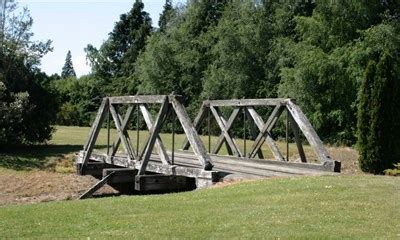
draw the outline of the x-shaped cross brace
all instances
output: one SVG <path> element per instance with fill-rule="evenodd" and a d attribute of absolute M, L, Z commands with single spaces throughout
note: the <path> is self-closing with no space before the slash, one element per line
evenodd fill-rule
<path fill-rule="evenodd" d="M 135 160 L 137 156 L 132 146 L 130 138 L 127 130 L 129 121 L 132 115 L 133 110 L 133 106 L 130 106 L 127 111 L 124 119 L 123 121 L 121 116 L 112 104 L 110 104 L 110 112 L 114 120 L 118 135 L 115 141 L 114 142 L 110 157 L 112 159 L 115 155 L 121 142 L 122 142 L 124 149 L 126 152 L 128 156 L 128 160 L 131 161 Z"/>
<path fill-rule="evenodd" d="M 169 157 L 167 153 L 163 143 L 159 135 L 159 134 L 155 137 L 157 138 L 155 143 L 156 149 L 160 157 L 161 161 L 165 164 L 169 165 L 170 163 Z M 153 127 L 154 123 L 151 115 L 146 105 L 144 104 L 140 104 L 139 106 L 143 116 L 148 129 L 150 130 Z"/>
<path fill-rule="evenodd" d="M 221 130 L 221 134 L 218 139 L 216 144 L 212 152 L 213 154 L 217 154 L 221 148 L 224 141 L 225 141 L 227 145 L 226 146 L 229 154 L 231 155 L 235 155 L 239 157 L 243 156 L 230 131 L 234 121 L 237 117 L 240 110 L 240 108 L 235 108 L 232 113 L 228 120 L 229 121 L 226 121 L 218 107 L 216 107 L 210 106 L 211 111 L 215 118 Z"/>
<path fill-rule="evenodd" d="M 249 153 L 249 158 L 254 158 L 266 140 L 274 156 L 277 160 L 284 161 L 283 157 L 271 136 L 270 132 L 276 123 L 279 117 L 282 113 L 284 109 L 281 105 L 276 106 L 268 119 L 264 125 L 262 118 L 255 112 L 254 108 L 249 107 L 248 109 L 249 113 L 252 117 L 260 131 L 254 142 L 250 152 Z"/>

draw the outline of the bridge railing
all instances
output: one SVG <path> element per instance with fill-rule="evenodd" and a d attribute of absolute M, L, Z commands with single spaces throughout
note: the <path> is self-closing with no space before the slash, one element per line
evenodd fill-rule
<path fill-rule="evenodd" d="M 292 99 L 276 98 L 272 99 L 245 99 L 223 100 L 214 100 L 204 101 L 193 123 L 196 130 L 199 132 L 206 120 L 207 126 L 209 153 L 218 155 L 225 143 L 228 155 L 246 159 L 264 158 L 262 150 L 264 143 L 268 146 L 275 160 L 282 162 L 289 162 L 289 133 L 292 132 L 301 162 L 306 163 L 310 162 L 305 153 L 302 140 L 301 132 L 309 143 L 321 165 L 326 170 L 340 172 L 340 162 L 332 160 L 323 143 L 305 115 Z M 277 124 L 284 112 L 286 112 L 286 156 L 283 155 L 272 136 L 271 132 Z M 232 131 L 234 123 L 238 119 L 242 112 L 243 125 L 243 136 L 244 146 L 243 151 L 240 149 Z M 253 142 L 249 150 L 247 150 L 246 139 L 246 124 L 249 120 L 258 128 L 258 133 Z M 215 121 L 220 131 L 219 136 L 211 151 L 211 136 L 210 124 L 211 120 Z M 265 122 L 262 116 L 256 112 L 256 107 L 273 107 L 273 110 Z M 223 108 L 234 108 L 229 118 L 225 118 L 223 114 Z M 181 149 L 188 150 L 190 146 L 188 139 L 185 139 Z"/>
<path fill-rule="evenodd" d="M 138 169 L 138 174 L 141 175 L 145 173 L 154 147 L 159 154 L 162 165 L 173 166 L 174 150 L 173 150 L 171 160 L 160 137 L 161 128 L 168 118 L 177 118 L 184 131 L 187 140 L 190 144 L 197 159 L 204 170 L 212 170 L 212 166 L 210 158 L 185 109 L 180 100 L 181 97 L 176 95 L 147 95 L 143 96 L 134 96 L 108 97 L 104 98 L 102 102 L 94 122 L 90 131 L 88 139 L 83 148 L 77 162 L 80 167 L 79 171 L 82 174 L 92 155 L 95 144 L 105 119 L 108 119 L 106 123 L 107 127 L 107 154 L 106 159 L 102 158 L 105 163 L 112 163 L 116 158 L 117 150 L 121 144 L 127 156 L 124 166 Z M 128 125 L 133 115 L 135 109 L 140 112 L 142 117 L 145 121 L 149 133 L 141 150 L 133 147 L 128 130 Z M 111 145 L 110 138 L 110 117 L 111 117 L 118 133 L 115 140 Z M 157 115 L 154 121 L 147 104 L 157 104 L 161 105 Z M 120 105 L 128 107 L 124 117 L 119 110 Z M 139 126 L 135 127 L 139 130 Z"/>

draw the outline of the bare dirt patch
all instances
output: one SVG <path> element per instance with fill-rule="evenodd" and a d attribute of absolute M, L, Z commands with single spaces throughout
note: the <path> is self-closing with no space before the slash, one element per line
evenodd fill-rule
<path fill-rule="evenodd" d="M 331 155 L 332 159 L 336 160 L 341 162 L 341 173 L 344 174 L 363 174 L 363 173 L 359 167 L 358 162 L 358 151 L 352 148 L 348 147 L 329 147 L 328 150 Z"/>
<path fill-rule="evenodd" d="M 89 176 L 81 176 L 71 173 L 66 174 L 40 170 L 26 171 L 19 171 L 2 169 L 0 172 L 0 206 L 11 204 L 35 203 L 59 200 L 65 200 L 76 199 L 84 192 L 96 183 L 97 179 Z M 110 187 L 103 187 L 98 194 L 116 194 L 117 192 Z"/>

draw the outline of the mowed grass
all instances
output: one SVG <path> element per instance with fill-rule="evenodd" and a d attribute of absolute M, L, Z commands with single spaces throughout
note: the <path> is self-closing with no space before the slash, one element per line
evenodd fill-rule
<path fill-rule="evenodd" d="M 254 182 L 243 182 L 226 186 L 183 193 L 156 195 L 109 197 L 81 201 L 75 200 L 15 206 L 11 205 L 0 207 L 0 238 L 38 238 L 42 239 L 65 238 L 123 238 L 152 239 L 156 238 L 201 239 L 256 238 L 309 239 L 342 238 L 365 239 L 371 238 L 394 239 L 400 238 L 400 178 L 383 176 L 361 175 L 345 176 L 332 176 L 271 179 Z M 10 149 L 0 154 L 1 160 L 0 171 L 28 170 L 38 168 L 46 168 L 47 162 L 73 154 L 81 149 L 88 136 L 89 128 L 58 126 L 53 138 L 47 145 L 14 149 Z M 96 148 L 101 151 L 105 151 L 107 142 L 107 132 L 104 128 L 100 133 Z M 171 149 L 172 138 L 170 134 L 160 134 L 167 148 Z M 177 134 L 175 149 L 179 148 L 184 138 L 183 134 Z M 141 130 L 139 144 L 141 148 L 148 132 Z M 290 158 L 296 158 L 295 145 L 290 144 Z M 136 132 L 130 131 L 132 143 L 136 147 Z M 263 151 L 266 157 L 272 157 L 265 145 Z M 277 142 L 285 155 L 285 143 Z M 306 145 L 305 151 L 312 156 L 312 150 Z M 111 130 L 111 143 L 117 132 Z M 211 138 L 211 147 L 215 144 L 217 137 Z M 208 147 L 207 137 L 203 135 L 204 144 Z M 244 149 L 244 142 L 239 139 L 238 144 Z M 252 141 L 247 141 L 248 149 Z M 349 156 L 343 152 L 343 157 Z"/>
<path fill-rule="evenodd" d="M 113 197 L 87 200 L 43 203 L 33 205 L 11 206 L 0 208 L 0 238 L 38 238 L 42 239 L 65 238 L 105 238 L 168 239 L 172 238 L 183 239 L 277 238 L 288 239 L 340 239 L 344 238 L 361 239 L 379 238 L 384 239 L 400 239 L 399 221 L 400 217 L 400 178 L 380 176 L 363 175 L 361 176 L 330 176 L 275 179 L 243 183 L 177 194 Z"/>

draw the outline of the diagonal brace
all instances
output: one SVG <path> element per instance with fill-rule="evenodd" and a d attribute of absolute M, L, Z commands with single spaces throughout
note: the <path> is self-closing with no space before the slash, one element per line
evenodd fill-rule
<path fill-rule="evenodd" d="M 254 158 L 257 153 L 258 150 L 260 149 L 267 138 L 268 135 L 270 135 L 270 132 L 275 125 L 277 121 L 285 108 L 280 105 L 277 105 L 264 125 L 262 129 L 255 140 L 249 154 L 249 158 Z M 278 157 L 278 161 L 279 160 L 283 160 L 283 156 L 282 159 Z"/>
<path fill-rule="evenodd" d="M 217 143 L 213 151 L 214 154 L 218 153 L 218 152 L 222 146 L 223 141 L 225 140 L 230 149 L 232 150 L 233 154 L 239 156 L 237 157 L 241 157 L 243 156 L 231 133 L 229 131 L 232 126 L 234 121 L 238 115 L 240 108 L 235 108 L 232 113 L 227 123 L 218 107 L 216 107 L 210 106 L 211 111 L 215 118 L 221 130 L 221 134 L 218 139 Z"/>
<path fill-rule="evenodd" d="M 282 161 L 284 160 L 282 155 L 274 140 L 273 139 L 270 134 L 265 134 L 266 139 L 265 140 L 269 147 L 276 160 Z M 248 107 L 247 109 L 249 114 L 255 123 L 260 132 L 262 132 L 265 124 L 260 115 L 255 111 L 254 107 Z M 261 151 L 261 148 L 259 148 L 258 151 Z M 252 154 L 251 152 L 250 155 Z"/>
<path fill-rule="evenodd" d="M 157 135 L 156 138 L 157 138 L 155 143 L 156 149 L 159 155 L 162 162 L 167 165 L 170 165 L 170 161 L 164 145 L 159 135 Z M 151 129 L 153 126 L 154 125 L 152 117 L 146 105 L 144 104 L 140 104 L 139 106 L 143 116 L 148 129 Z"/>
<path fill-rule="evenodd" d="M 128 138 L 126 128 L 124 132 L 124 130 L 121 125 L 121 118 L 119 114 L 117 112 L 115 108 L 111 103 L 110 106 L 110 111 L 114 121 L 119 137 L 120 140 L 121 138 L 121 141 L 125 150 L 128 155 L 128 160 L 130 161 L 134 160 L 136 155 Z M 124 127 L 126 127 L 127 124 L 126 123 Z"/>

